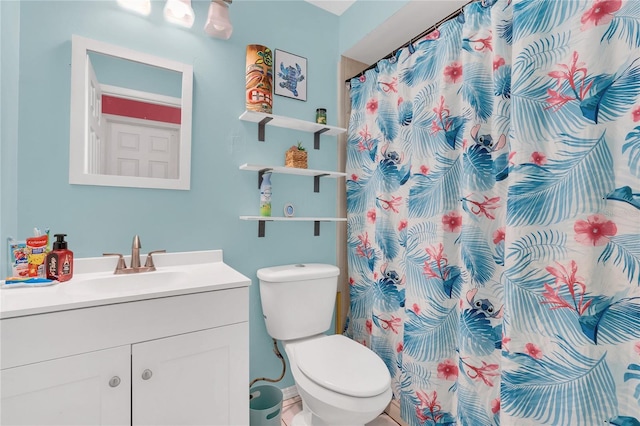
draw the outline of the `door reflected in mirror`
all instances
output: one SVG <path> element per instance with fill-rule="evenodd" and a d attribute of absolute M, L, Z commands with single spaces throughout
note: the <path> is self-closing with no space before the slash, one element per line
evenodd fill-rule
<path fill-rule="evenodd" d="M 175 189 L 189 189 L 190 181 L 192 66 L 184 64 L 73 35 L 72 45 L 71 141 L 70 146 L 70 184 L 80 184 Z"/>

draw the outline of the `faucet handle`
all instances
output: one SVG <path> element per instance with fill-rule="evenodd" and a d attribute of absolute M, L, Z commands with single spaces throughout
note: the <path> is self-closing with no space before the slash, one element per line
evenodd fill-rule
<path fill-rule="evenodd" d="M 113 273 L 119 273 L 117 272 L 127 269 L 126 264 L 123 255 L 119 253 L 103 253 L 103 256 L 117 256 L 119 257 L 115 272 Z"/>
<path fill-rule="evenodd" d="M 158 250 L 152 251 L 147 254 L 147 257 L 145 263 L 145 267 L 147 267 L 155 269 L 155 266 L 153 260 L 152 255 L 156 253 L 166 253 L 166 250 L 164 249 L 162 250 Z"/>

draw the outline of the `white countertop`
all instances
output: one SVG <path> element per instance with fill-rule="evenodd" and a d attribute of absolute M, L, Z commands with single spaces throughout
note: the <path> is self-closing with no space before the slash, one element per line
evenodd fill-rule
<path fill-rule="evenodd" d="M 118 303 L 123 303 L 141 300 L 249 286 L 252 281 L 223 262 L 222 250 L 154 254 L 153 259 L 158 271 L 116 276 L 126 280 L 127 285 L 103 289 L 104 291 L 93 291 L 87 283 L 98 280 L 112 278 L 117 262 L 117 257 L 80 258 L 74 260 L 74 275 L 71 280 L 50 286 L 31 288 L 0 288 L 0 315 L 1 319 Z M 132 281 L 137 275 L 147 282 L 169 276 L 179 276 L 180 280 L 163 285 L 158 288 L 152 285 L 138 286 Z M 141 254 L 140 258 L 144 261 L 146 254 Z M 127 266 L 130 258 L 125 256 Z"/>

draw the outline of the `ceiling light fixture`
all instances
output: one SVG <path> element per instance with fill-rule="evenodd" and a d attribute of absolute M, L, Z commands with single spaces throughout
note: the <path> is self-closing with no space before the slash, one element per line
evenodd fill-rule
<path fill-rule="evenodd" d="M 209 8 L 207 21 L 204 28 L 205 32 L 210 36 L 226 40 L 229 39 L 232 33 L 233 29 L 229 16 L 229 5 L 233 0 L 212 0 Z"/>
<path fill-rule="evenodd" d="M 191 0 L 167 0 L 164 9 L 164 17 L 166 21 L 185 27 L 191 28 L 194 22 L 195 17 L 194 12 L 191 6 Z"/>
<path fill-rule="evenodd" d="M 151 9 L 151 4 L 150 0 L 117 0 L 117 3 L 123 8 L 145 16 L 149 16 Z"/>

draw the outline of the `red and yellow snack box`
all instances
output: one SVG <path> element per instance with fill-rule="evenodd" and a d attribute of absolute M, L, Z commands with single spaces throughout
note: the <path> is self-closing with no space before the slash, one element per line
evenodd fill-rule
<path fill-rule="evenodd" d="M 45 261 L 48 250 L 48 235 L 44 235 L 26 238 L 26 247 L 28 263 L 28 277 L 46 277 Z"/>

